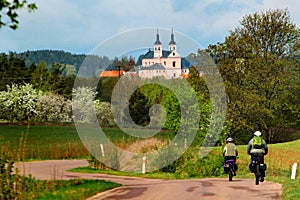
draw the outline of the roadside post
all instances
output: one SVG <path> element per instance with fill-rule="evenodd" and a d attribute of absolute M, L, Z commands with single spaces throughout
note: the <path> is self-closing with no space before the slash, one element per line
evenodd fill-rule
<path fill-rule="evenodd" d="M 104 148 L 103 144 L 100 144 L 101 151 L 103 158 L 105 154 L 104 153 Z"/>
<path fill-rule="evenodd" d="M 296 175 L 297 167 L 297 163 L 294 163 L 292 167 L 291 179 L 295 179 Z"/>
<path fill-rule="evenodd" d="M 142 173 L 145 174 L 146 172 L 146 156 L 143 156 L 143 157 L 142 161 L 143 159 L 142 168 Z"/>

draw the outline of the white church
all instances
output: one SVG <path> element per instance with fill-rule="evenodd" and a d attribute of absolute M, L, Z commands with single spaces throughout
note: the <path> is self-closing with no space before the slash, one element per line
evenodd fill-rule
<path fill-rule="evenodd" d="M 187 77 L 189 73 L 189 69 L 191 65 L 186 59 L 181 57 L 177 50 L 177 46 L 174 37 L 173 28 L 171 34 L 171 39 L 168 45 L 168 50 L 163 50 L 163 46 L 159 39 L 159 33 L 157 29 L 156 40 L 154 44 L 153 50 L 149 49 L 149 50 L 145 55 L 141 57 L 141 61 L 138 72 L 138 76 L 142 78 L 151 78 L 161 76 L 166 78 L 166 79 Z"/>

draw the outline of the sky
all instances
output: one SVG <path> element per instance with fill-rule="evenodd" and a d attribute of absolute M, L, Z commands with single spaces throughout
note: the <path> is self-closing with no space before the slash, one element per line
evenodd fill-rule
<path fill-rule="evenodd" d="M 291 20 L 299 29 L 300 23 L 300 0 L 190 0 L 181 1 L 177 0 L 85 0 L 28 0 L 28 2 L 35 2 L 38 8 L 35 12 L 29 14 L 26 10 L 22 10 L 19 15 L 19 27 L 16 31 L 4 26 L 0 30 L 0 52 L 23 52 L 29 50 L 40 50 L 45 49 L 62 50 L 76 54 L 89 54 L 98 45 L 117 35 L 137 29 L 149 28 L 162 29 L 174 29 L 174 31 L 181 33 L 194 40 L 200 48 L 205 48 L 210 44 L 214 44 L 224 41 L 225 37 L 229 35 L 229 31 L 233 30 L 239 26 L 239 21 L 247 14 L 251 14 L 258 11 L 277 8 L 282 9 L 286 9 L 290 12 Z M 155 42 L 155 32 L 152 36 L 141 34 L 135 37 L 148 37 L 151 45 Z"/>

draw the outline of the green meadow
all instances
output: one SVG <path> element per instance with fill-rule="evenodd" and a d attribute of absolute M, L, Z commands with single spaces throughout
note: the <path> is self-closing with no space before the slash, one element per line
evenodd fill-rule
<path fill-rule="evenodd" d="M 67 159 L 88 157 L 89 153 L 82 142 L 77 132 L 76 127 L 71 125 L 69 126 L 30 126 L 28 129 L 27 126 L 0 126 L 0 144 L 3 148 L 5 147 L 10 154 L 12 154 L 14 160 L 20 160 L 55 159 Z M 129 135 L 116 128 L 104 128 L 103 131 L 108 139 L 120 147 L 125 148 L 138 140 L 137 138 Z M 155 136 L 156 138 L 165 139 L 171 138 L 173 134 L 172 132 L 164 132 L 162 131 Z"/>

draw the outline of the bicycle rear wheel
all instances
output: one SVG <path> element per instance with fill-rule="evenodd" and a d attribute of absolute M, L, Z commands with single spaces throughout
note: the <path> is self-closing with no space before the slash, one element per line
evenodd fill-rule
<path fill-rule="evenodd" d="M 230 170 L 229 175 L 229 181 L 232 181 L 233 175 L 233 174 Z"/>
<path fill-rule="evenodd" d="M 256 164 L 255 179 L 256 177 L 255 184 L 258 185 L 259 185 L 260 173 L 260 171 L 259 164 Z"/>

